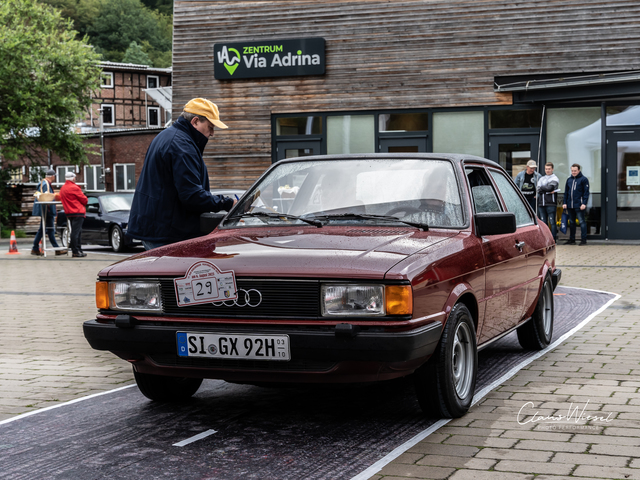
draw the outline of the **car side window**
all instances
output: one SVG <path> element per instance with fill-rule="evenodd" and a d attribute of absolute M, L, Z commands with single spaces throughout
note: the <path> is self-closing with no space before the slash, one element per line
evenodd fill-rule
<path fill-rule="evenodd" d="M 470 188 L 474 206 L 475 213 L 500 212 L 501 208 L 493 186 L 484 169 L 480 168 L 464 168 Z"/>
<path fill-rule="evenodd" d="M 86 209 L 87 209 L 87 212 L 94 213 L 99 213 L 100 208 L 99 207 L 99 199 L 95 197 L 88 197 L 88 201 Z"/>
<path fill-rule="evenodd" d="M 533 218 L 517 191 L 515 187 L 511 184 L 505 175 L 498 171 L 490 170 L 490 172 L 505 203 L 507 210 L 515 214 L 516 220 L 516 226 L 520 227 L 533 224 L 534 222 Z"/>

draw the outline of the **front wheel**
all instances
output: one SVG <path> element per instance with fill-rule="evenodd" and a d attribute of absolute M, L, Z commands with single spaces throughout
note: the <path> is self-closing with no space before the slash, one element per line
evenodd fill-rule
<path fill-rule="evenodd" d="M 418 369 L 414 376 L 415 388 L 419 403 L 425 414 L 442 418 L 457 418 L 465 414 L 471 406 L 475 389 L 478 361 L 475 328 L 470 312 L 464 304 L 458 302 L 451 311 L 442 333 L 439 344 L 429 361 Z"/>
<path fill-rule="evenodd" d="M 115 225 L 111 230 L 110 237 L 110 243 L 112 248 L 114 252 L 119 253 L 124 250 L 124 238 L 122 230 L 119 226 Z"/>
<path fill-rule="evenodd" d="M 517 334 L 520 345 L 525 349 L 534 350 L 541 350 L 545 348 L 550 344 L 553 332 L 554 314 L 554 307 L 553 290 L 551 276 L 547 275 L 542 286 L 537 305 L 531 319 L 526 323 L 517 329 Z"/>
<path fill-rule="evenodd" d="M 133 368 L 134 377 L 140 392 L 149 399 L 160 402 L 177 402 L 186 400 L 194 395 L 202 384 L 203 379 L 199 378 L 175 377 L 142 373 L 138 372 Z"/>

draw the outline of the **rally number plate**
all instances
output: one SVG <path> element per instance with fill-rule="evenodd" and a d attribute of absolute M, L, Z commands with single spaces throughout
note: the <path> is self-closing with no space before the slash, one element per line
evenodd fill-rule
<path fill-rule="evenodd" d="M 177 332 L 177 343 L 178 355 L 182 357 L 200 357 L 230 359 L 267 360 L 288 361 L 290 357 L 289 337 L 285 335 L 262 335 L 195 333 Z"/>

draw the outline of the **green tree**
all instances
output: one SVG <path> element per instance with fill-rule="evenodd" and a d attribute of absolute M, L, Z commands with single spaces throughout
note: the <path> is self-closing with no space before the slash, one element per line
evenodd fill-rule
<path fill-rule="evenodd" d="M 130 63 L 142 65 L 146 65 L 150 66 L 152 63 L 148 55 L 143 51 L 142 46 L 138 45 L 134 40 L 129 46 L 126 51 L 122 60 L 125 63 Z"/>
<path fill-rule="evenodd" d="M 88 27 L 94 22 L 98 15 L 100 4 L 100 0 L 40 0 L 42 4 L 43 2 L 61 11 L 62 16 L 73 20 L 74 29 L 82 36 L 86 35 Z"/>
<path fill-rule="evenodd" d="M 3 169 L 7 169 L 18 160 L 46 158 L 47 149 L 53 151 L 65 162 L 76 164 L 86 161 L 86 152 L 81 140 L 73 131 L 72 127 L 91 103 L 91 91 L 99 88 L 99 74 L 98 57 L 86 40 L 75 40 L 76 32 L 71 29 L 71 21 L 63 19 L 60 12 L 35 0 L 1 0 L 0 5 L 0 159 Z M 0 217 L 6 215 L 6 211 L 0 211 Z M 0 198 L 0 210 L 3 204 Z"/>
<path fill-rule="evenodd" d="M 145 41 L 149 42 L 153 50 L 163 52 L 170 51 L 172 43 L 171 30 L 166 27 L 172 23 L 170 17 L 151 11 L 142 4 L 140 0 L 102 0 L 101 2 L 98 16 L 88 30 L 92 43 L 102 51 L 107 60 L 117 61 L 115 52 L 125 52 L 129 46 L 134 41 L 141 45 Z"/>
<path fill-rule="evenodd" d="M 50 149 L 66 161 L 77 163 L 84 161 L 86 157 L 82 142 L 72 131 L 72 127 L 91 103 L 91 91 L 99 87 L 99 58 L 87 42 L 75 40 L 76 32 L 71 29 L 71 22 L 62 18 L 59 12 L 34 0 L 3 0 L 0 4 L 0 154 L 5 162 L 11 163 L 19 158 L 32 155 L 37 151 Z"/>

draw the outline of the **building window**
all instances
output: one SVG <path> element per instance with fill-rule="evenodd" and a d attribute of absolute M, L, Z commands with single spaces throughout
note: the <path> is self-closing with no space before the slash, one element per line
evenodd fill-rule
<path fill-rule="evenodd" d="M 102 72 L 100 76 L 101 81 L 101 85 L 99 85 L 103 88 L 114 88 L 114 81 L 113 72 Z"/>
<path fill-rule="evenodd" d="M 59 184 L 64 184 L 66 181 L 65 177 L 67 172 L 71 172 L 77 175 L 78 171 L 78 170 L 77 166 L 57 166 L 56 169 L 56 183 Z"/>
<path fill-rule="evenodd" d="M 170 110 L 165 110 L 165 124 L 169 124 L 171 122 L 172 118 L 172 114 Z"/>
<path fill-rule="evenodd" d="M 379 114 L 379 132 L 403 132 L 428 131 L 428 113 L 409 113 L 405 114 L 397 113 L 393 113 L 389 114 Z"/>
<path fill-rule="evenodd" d="M 86 186 L 86 191 L 105 191 L 105 187 L 102 167 L 98 165 L 86 165 L 84 168 L 84 175 Z"/>
<path fill-rule="evenodd" d="M 542 124 L 542 109 L 526 109 L 512 110 L 489 110 L 489 129 L 504 128 L 540 128 Z"/>
<path fill-rule="evenodd" d="M 115 172 L 115 191 L 134 191 L 136 183 L 135 176 L 135 164 L 114 164 Z"/>
<path fill-rule="evenodd" d="M 157 107 L 148 107 L 147 112 L 148 125 L 146 126 L 153 127 L 159 127 L 160 125 L 160 109 Z"/>
<path fill-rule="evenodd" d="M 485 151 L 484 146 L 485 142 L 484 127 L 484 114 L 481 110 L 471 112 L 437 112 L 433 114 L 433 151 L 440 153 L 454 153 L 476 155 L 484 158 Z"/>
<path fill-rule="evenodd" d="M 276 133 L 278 136 L 299 135 L 318 135 L 322 134 L 322 118 L 318 116 L 302 116 L 300 117 L 286 117 L 278 118 L 276 124 Z"/>
<path fill-rule="evenodd" d="M 154 88 L 152 89 L 159 88 L 159 77 L 157 76 L 147 76 L 147 88 L 149 89 Z"/>
<path fill-rule="evenodd" d="M 327 116 L 327 154 L 371 153 L 375 152 L 375 127 L 373 115 L 346 115 L 342 116 Z"/>
<path fill-rule="evenodd" d="M 29 183 L 37 184 L 46 177 L 46 173 L 49 168 L 48 166 L 30 166 L 29 169 Z"/>
<path fill-rule="evenodd" d="M 115 120 L 115 110 L 113 104 L 102 104 L 101 106 L 103 121 L 103 125 L 114 125 L 115 123 L 114 118 Z"/>

